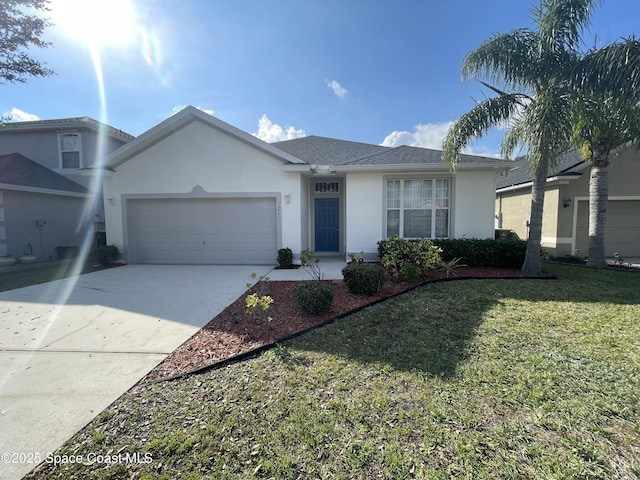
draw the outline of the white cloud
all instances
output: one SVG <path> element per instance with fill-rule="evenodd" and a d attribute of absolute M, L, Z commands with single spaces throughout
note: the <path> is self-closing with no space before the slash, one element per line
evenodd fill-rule
<path fill-rule="evenodd" d="M 381 146 L 395 147 L 403 145 L 440 150 L 442 150 L 442 144 L 453 122 L 444 122 L 435 124 L 420 124 L 416 126 L 414 132 L 402 131 L 395 131 L 389 134 L 382 142 Z M 499 152 L 490 149 L 482 145 L 476 143 L 464 149 L 463 153 L 471 155 L 475 155 L 500 158 Z"/>
<path fill-rule="evenodd" d="M 471 145 L 463 151 L 463 153 L 471 155 L 481 156 L 486 157 L 503 158 L 499 152 L 495 150 L 490 149 L 490 148 L 480 144 Z"/>
<path fill-rule="evenodd" d="M 28 113 L 14 107 L 8 112 L 4 112 L 2 116 L 7 119 L 7 121 L 13 122 L 32 121 L 41 120 L 37 115 Z"/>
<path fill-rule="evenodd" d="M 348 92 L 345 88 L 340 85 L 340 83 L 335 80 L 330 81 L 326 79 L 325 78 L 325 82 L 327 85 L 333 92 L 338 98 L 343 99 L 347 96 Z"/>
<path fill-rule="evenodd" d="M 413 146 L 441 150 L 443 141 L 447 134 L 453 122 L 446 122 L 435 124 L 420 124 L 416 126 L 414 132 L 402 131 L 394 131 L 385 138 L 381 145 L 392 147 L 403 145 Z"/>
<path fill-rule="evenodd" d="M 174 115 L 180 111 L 187 107 L 187 105 L 178 105 L 173 107 L 171 115 Z M 205 109 L 198 106 L 196 106 L 197 109 L 202 111 L 207 114 L 212 115 L 214 114 L 214 110 L 209 109 Z"/>
<path fill-rule="evenodd" d="M 274 124 L 267 116 L 264 113 L 258 122 L 258 132 L 251 134 L 268 143 L 271 143 L 279 141 L 289 140 L 306 136 L 306 132 L 301 129 L 296 129 L 291 126 L 284 128 L 278 124 Z"/>

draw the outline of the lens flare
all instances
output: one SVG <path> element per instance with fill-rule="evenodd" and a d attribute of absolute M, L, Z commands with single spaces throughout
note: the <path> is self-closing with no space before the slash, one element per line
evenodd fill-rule
<path fill-rule="evenodd" d="M 51 4 L 51 15 L 53 23 L 67 34 L 75 39 L 97 47 L 116 45 L 125 45 L 131 42 L 135 33 L 135 26 L 136 22 L 134 8 L 129 0 L 53 0 Z"/>
<path fill-rule="evenodd" d="M 164 49 L 158 31 L 152 27 L 149 27 L 141 32 L 142 40 L 142 54 L 147 65 L 156 73 L 162 84 L 165 86 L 170 84 L 172 79 L 168 72 L 164 67 Z"/>

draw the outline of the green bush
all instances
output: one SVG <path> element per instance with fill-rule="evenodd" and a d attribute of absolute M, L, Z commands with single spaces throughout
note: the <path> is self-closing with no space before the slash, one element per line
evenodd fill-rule
<path fill-rule="evenodd" d="M 96 248 L 93 252 L 95 258 L 101 265 L 105 266 L 114 264 L 118 260 L 119 256 L 119 249 L 114 245 L 109 246 L 101 246 Z"/>
<path fill-rule="evenodd" d="M 441 248 L 442 260 L 446 262 L 457 258 L 461 258 L 465 264 L 471 267 L 487 267 L 520 268 L 524 262 L 526 251 L 526 241 L 515 239 L 510 239 L 506 238 L 497 240 L 493 239 L 442 239 L 434 240 L 433 243 Z"/>
<path fill-rule="evenodd" d="M 385 270 L 377 264 L 367 263 L 351 263 L 342 269 L 343 278 L 349 292 L 353 294 L 364 295 L 374 295 L 380 292 L 384 283 Z"/>
<path fill-rule="evenodd" d="M 417 282 L 420 278 L 422 273 L 421 269 L 416 265 L 411 263 L 405 263 L 402 268 L 402 273 L 405 280 L 409 282 L 413 283 Z"/>
<path fill-rule="evenodd" d="M 395 235 L 385 240 L 378 241 L 378 251 L 381 261 L 382 267 L 393 270 L 397 274 L 405 270 L 405 265 L 410 264 L 417 266 L 421 272 L 436 268 L 441 259 L 440 255 L 441 249 L 429 239 L 405 240 Z"/>
<path fill-rule="evenodd" d="M 329 311 L 333 302 L 333 288 L 328 284 L 319 280 L 312 280 L 299 283 L 294 290 L 294 295 L 296 303 L 303 312 L 310 315 L 320 315 Z"/>
<path fill-rule="evenodd" d="M 293 251 L 289 248 L 283 248 L 278 250 L 278 255 L 277 259 L 278 263 L 281 267 L 291 267 L 293 264 Z"/>

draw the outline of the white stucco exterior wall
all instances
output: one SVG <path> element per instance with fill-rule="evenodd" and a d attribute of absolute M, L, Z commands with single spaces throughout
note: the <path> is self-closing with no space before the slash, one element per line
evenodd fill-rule
<path fill-rule="evenodd" d="M 431 175 L 391 174 L 384 175 L 380 173 L 350 173 L 346 179 L 346 223 L 347 235 L 346 254 L 364 251 L 368 258 L 377 255 L 377 242 L 386 237 L 384 196 L 385 178 L 389 176 L 396 178 L 431 177 Z M 452 238 L 494 238 L 494 216 L 495 196 L 494 171 L 470 172 L 458 171 L 452 178 L 453 189 L 452 198 L 452 225 L 451 234 Z"/>
<path fill-rule="evenodd" d="M 383 180 L 381 174 L 376 173 L 347 174 L 346 181 L 346 254 L 364 251 L 368 258 L 377 255 L 377 242 L 383 238 Z"/>
<path fill-rule="evenodd" d="M 454 177 L 454 199 L 453 206 L 454 210 L 452 238 L 494 238 L 495 198 L 495 173 L 491 171 L 480 171 L 462 172 L 458 171 Z"/>
<path fill-rule="evenodd" d="M 115 244 L 126 256 L 126 241 L 124 229 L 126 222 L 126 199 L 136 195 L 159 197 L 166 195 L 188 196 L 199 185 L 199 196 L 227 194 L 231 195 L 264 193 L 271 197 L 275 192 L 280 211 L 281 233 L 280 245 L 288 246 L 298 252 L 301 246 L 300 204 L 301 200 L 299 174 L 284 172 L 281 161 L 211 126 L 199 121 L 194 121 L 161 140 L 115 168 L 116 172 L 112 177 L 104 179 L 105 212 L 108 244 Z M 285 202 L 285 195 L 290 195 L 290 203 Z M 113 205 L 108 201 L 113 198 Z"/>

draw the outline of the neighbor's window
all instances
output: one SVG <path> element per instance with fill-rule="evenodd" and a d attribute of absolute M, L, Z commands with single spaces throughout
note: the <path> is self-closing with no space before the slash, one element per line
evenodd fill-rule
<path fill-rule="evenodd" d="M 442 179 L 400 179 L 388 180 L 386 184 L 386 207 L 387 237 L 397 235 L 401 238 L 445 238 L 449 236 L 450 179 L 444 178 Z"/>
<path fill-rule="evenodd" d="M 66 169 L 77 169 L 82 167 L 81 142 L 81 137 L 80 133 L 66 133 L 62 134 L 59 134 L 59 147 L 61 168 Z"/>

